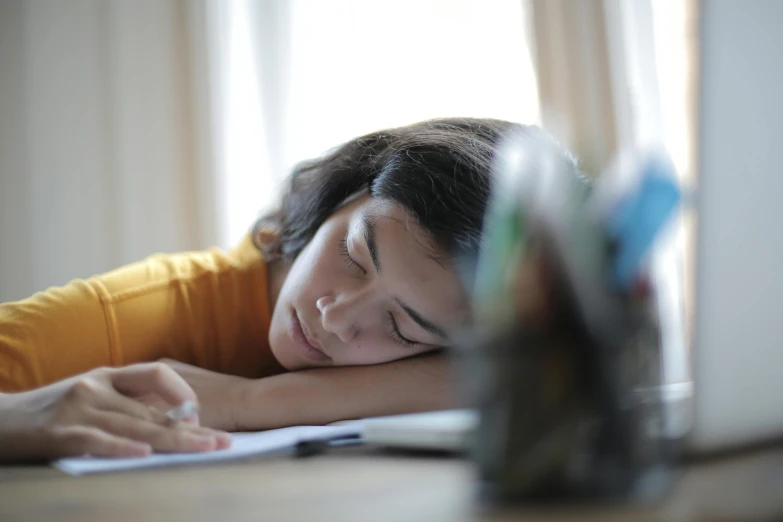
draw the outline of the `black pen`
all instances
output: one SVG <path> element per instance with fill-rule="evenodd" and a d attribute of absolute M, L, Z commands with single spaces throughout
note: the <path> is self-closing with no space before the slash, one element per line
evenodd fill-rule
<path fill-rule="evenodd" d="M 365 442 L 360 434 L 349 434 L 347 435 L 341 435 L 331 438 L 304 439 L 297 442 L 294 448 L 294 456 L 298 458 L 309 457 L 323 453 L 329 449 L 329 448 L 360 444 Z"/>

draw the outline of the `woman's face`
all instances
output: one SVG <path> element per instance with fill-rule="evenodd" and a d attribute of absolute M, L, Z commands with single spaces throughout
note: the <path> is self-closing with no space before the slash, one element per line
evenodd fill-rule
<path fill-rule="evenodd" d="M 431 257 L 432 246 L 424 231 L 401 206 L 364 195 L 343 206 L 325 222 L 289 268 L 274 307 L 269 339 L 273 354 L 284 367 L 291 370 L 313 367 L 375 364 L 399 359 L 452 344 L 448 333 L 467 319 L 469 307 L 455 269 L 448 263 L 440 263 Z"/>

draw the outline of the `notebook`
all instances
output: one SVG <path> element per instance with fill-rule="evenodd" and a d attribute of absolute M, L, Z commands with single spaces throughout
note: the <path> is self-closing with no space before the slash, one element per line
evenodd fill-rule
<path fill-rule="evenodd" d="M 361 423 L 354 421 L 338 426 L 298 426 L 251 433 L 232 433 L 232 446 L 227 449 L 201 453 L 155 454 L 145 457 L 123 458 L 100 458 L 86 456 L 60 459 L 52 463 L 54 467 L 71 475 L 75 475 L 168 466 L 228 461 L 259 455 L 291 450 L 300 441 L 326 440 L 361 436 Z"/>

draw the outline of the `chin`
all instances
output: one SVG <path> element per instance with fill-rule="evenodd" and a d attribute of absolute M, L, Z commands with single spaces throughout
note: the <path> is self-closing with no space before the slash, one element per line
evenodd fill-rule
<path fill-rule="evenodd" d="M 301 361 L 297 361 L 295 357 L 292 357 L 291 351 L 282 345 L 282 343 L 276 343 L 270 340 L 270 350 L 273 356 L 282 367 L 289 371 L 293 371 L 305 368 Z"/>
<path fill-rule="evenodd" d="M 270 334 L 268 339 L 270 352 L 277 362 L 284 368 L 289 371 L 294 371 L 302 368 L 302 362 L 297 360 L 293 355 L 291 348 L 286 346 L 286 337 L 284 333 L 281 334 L 280 329 L 276 327 L 274 320 L 270 326 Z"/>

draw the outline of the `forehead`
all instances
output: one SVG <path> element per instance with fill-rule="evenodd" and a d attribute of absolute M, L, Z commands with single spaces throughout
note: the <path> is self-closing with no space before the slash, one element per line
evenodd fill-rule
<path fill-rule="evenodd" d="M 418 223 L 411 213 L 398 204 L 377 198 L 368 197 L 366 200 L 362 200 L 351 218 L 351 227 L 361 232 L 365 231 L 368 226 L 372 226 L 377 237 L 382 236 L 383 241 L 399 249 L 409 250 L 418 257 L 424 257 L 437 264 L 448 265 L 450 261 L 436 245 L 425 229 Z"/>
<path fill-rule="evenodd" d="M 447 328 L 458 326 L 468 319 L 469 309 L 466 296 L 454 265 L 448 257 L 437 248 L 424 229 L 415 220 L 411 214 L 397 204 L 369 197 L 358 202 L 350 217 L 349 228 L 351 243 L 361 245 L 361 251 L 369 255 L 366 248 L 366 235 L 369 224 L 374 230 L 376 253 L 381 270 L 378 275 L 388 292 Z M 367 267 L 371 271 L 375 270 L 371 267 Z"/>

